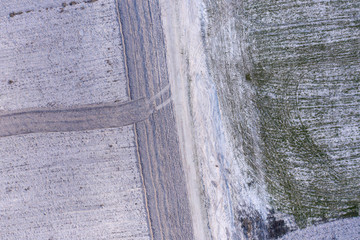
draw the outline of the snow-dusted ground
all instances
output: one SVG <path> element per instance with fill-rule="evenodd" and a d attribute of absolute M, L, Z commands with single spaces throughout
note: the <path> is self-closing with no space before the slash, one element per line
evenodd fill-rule
<path fill-rule="evenodd" d="M 218 105 L 215 87 L 209 75 L 206 65 L 203 45 L 200 32 L 200 8 L 199 1 L 188 2 L 184 1 L 161 1 L 165 38 L 166 36 L 169 75 L 176 112 L 176 119 L 178 124 L 181 150 L 183 156 L 193 220 L 195 239 L 226 239 L 231 230 L 231 218 L 230 197 L 221 163 L 223 154 L 222 135 L 218 111 Z"/>
<path fill-rule="evenodd" d="M 114 0 L 88 1 L 20 0 L 8 1 L 0 0 L 0 112 L 13 113 L 26 111 L 30 108 L 34 109 L 32 117 L 15 116 L 13 121 L 9 120 L 10 124 L 17 130 L 26 129 L 36 133 L 17 135 L 16 131 L 5 137 L 0 137 L 0 240 L 27 239 L 150 239 L 146 206 L 144 199 L 143 185 L 138 166 L 136 135 L 133 124 L 127 126 L 102 129 L 96 123 L 95 130 L 75 128 L 70 133 L 65 129 L 45 129 L 68 115 L 58 112 L 59 119 L 47 118 L 44 110 L 70 109 L 81 104 L 84 108 L 102 103 L 113 104 L 129 101 L 123 58 L 123 52 Z M 70 113 L 73 123 L 89 122 L 90 116 L 81 116 Z M 6 131 L 6 117 L 2 116 L 3 132 Z M 61 123 L 66 127 L 70 125 L 69 118 Z M 40 122 L 44 128 L 33 131 Z M 98 114 L 98 119 L 105 118 L 105 115 Z"/>
<path fill-rule="evenodd" d="M 263 197 L 264 191 L 264 185 L 258 184 L 252 185 L 257 175 L 261 180 L 261 175 L 252 172 L 251 168 L 246 163 L 241 155 L 244 150 L 236 153 L 232 133 L 226 130 L 230 121 L 221 114 L 218 90 L 211 71 L 208 66 L 203 31 L 204 24 L 206 20 L 204 5 L 197 1 L 190 2 L 178 1 L 173 2 L 163 1 L 162 6 L 164 29 L 167 41 L 169 73 L 173 91 L 179 129 L 181 129 L 180 139 L 182 143 L 188 182 L 196 239 L 233 239 L 244 237 L 238 219 L 240 214 L 248 216 L 254 220 L 261 218 L 266 218 L 266 201 Z M 248 133 L 256 138 L 256 127 Z M 248 121 L 254 117 L 249 111 Z M 249 108 L 255 108 L 248 100 Z M 261 220 L 258 224 L 264 224 Z"/>
<path fill-rule="evenodd" d="M 122 55 L 123 48 L 121 41 L 114 1 L 99 1 L 92 3 L 85 3 L 88 1 L 79 1 L 75 4 L 70 5 L 70 1 L 17 1 L 0 1 L 0 19 L 2 23 L 0 27 L 2 37 L 0 39 L 0 73 L 1 77 L 0 86 L 1 91 L 0 100 L 0 110 L 13 110 L 22 108 L 71 106 L 77 103 L 80 105 L 84 104 L 103 103 L 114 101 L 121 102 L 128 100 L 126 82 L 119 79 L 125 79 L 125 73 Z M 20 13 L 11 17 L 11 13 Z"/>
<path fill-rule="evenodd" d="M 304 240 L 302 239 L 313 240 L 355 240 L 360 239 L 360 219 L 358 216 L 357 218 L 343 219 L 332 222 L 327 223 L 309 227 L 304 229 L 295 231 L 288 234 L 281 238 L 283 240 Z"/>
<path fill-rule="evenodd" d="M 143 188 L 137 164 L 135 139 L 133 125 L 127 127 L 86 131 L 51 133 L 38 133 L 0 138 L 0 184 L 2 188 L 0 192 L 0 239 L 8 240 L 23 239 L 138 239 L 150 239 L 147 221 L 147 215 L 143 199 Z"/>
<path fill-rule="evenodd" d="M 301 227 L 342 217 L 353 217 L 359 215 L 360 191 L 360 133 L 359 129 L 360 119 L 359 91 L 360 57 L 359 46 L 360 32 L 359 27 L 360 7 L 358 1 L 303 1 L 299 2 L 283 1 L 244 1 L 243 22 L 247 30 L 249 50 L 252 61 L 252 67 L 249 77 L 256 86 L 258 94 L 257 101 L 261 122 L 261 137 L 264 145 L 263 149 L 268 188 L 273 206 L 280 211 L 293 215 L 297 224 Z"/>
<path fill-rule="evenodd" d="M 164 22 L 164 28 L 167 36 L 168 60 L 173 87 L 180 90 L 175 97 L 179 126 L 183 131 L 184 152 L 189 169 L 188 178 L 193 181 L 189 189 L 196 188 L 196 183 L 200 183 L 201 200 L 205 208 L 201 211 L 192 210 L 204 218 L 205 232 L 214 239 L 253 239 L 274 238 L 301 227 L 342 217 L 358 216 L 359 198 L 359 97 L 359 6 L 356 1 L 300 1 L 206 1 L 198 1 L 162 3 L 162 11 L 174 19 L 171 25 Z M 198 172 L 199 178 L 193 177 Z"/>

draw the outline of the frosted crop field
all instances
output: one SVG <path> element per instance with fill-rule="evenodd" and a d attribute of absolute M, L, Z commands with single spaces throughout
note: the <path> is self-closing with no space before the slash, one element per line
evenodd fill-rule
<path fill-rule="evenodd" d="M 228 137 L 226 145 L 231 146 L 225 155 L 226 161 L 232 165 L 232 171 L 227 173 L 227 179 L 230 185 L 235 227 L 249 237 L 262 239 L 265 233 L 258 229 L 268 229 L 269 237 L 276 237 L 288 231 L 342 218 L 355 217 L 359 215 L 360 191 L 360 133 L 359 76 L 360 72 L 359 25 L 359 5 L 354 1 L 347 2 L 307 1 L 295 2 L 279 1 L 227 1 L 221 2 L 204 1 L 202 33 L 207 52 L 207 63 L 216 85 L 222 117 Z M 236 165 L 239 169 L 233 173 Z"/>

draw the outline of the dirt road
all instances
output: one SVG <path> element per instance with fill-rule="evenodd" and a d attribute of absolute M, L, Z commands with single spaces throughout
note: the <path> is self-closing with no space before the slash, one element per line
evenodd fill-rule
<path fill-rule="evenodd" d="M 142 122 L 136 123 L 136 129 L 142 173 L 145 184 L 147 200 L 150 214 L 151 226 L 154 239 L 193 239 L 191 218 L 182 163 L 179 151 L 179 144 L 175 122 L 173 104 L 168 99 L 171 95 L 170 89 L 157 99 L 157 105 L 163 106 L 148 119 Z M 158 1 L 118 1 L 119 10 L 129 81 L 129 88 L 131 99 L 138 99 L 144 97 L 150 98 L 169 84 L 165 55 L 166 51 Z"/>

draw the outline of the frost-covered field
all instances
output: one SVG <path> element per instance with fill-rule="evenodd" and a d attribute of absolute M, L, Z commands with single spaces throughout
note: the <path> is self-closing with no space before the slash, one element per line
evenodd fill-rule
<path fill-rule="evenodd" d="M 6 240 L 21 239 L 150 239 L 148 216 L 144 200 L 144 191 L 138 163 L 137 148 L 134 125 L 128 122 L 122 127 L 117 123 L 106 129 L 97 123 L 91 129 L 78 127 L 78 123 L 89 123 L 94 114 L 101 121 L 108 117 L 119 120 L 120 114 L 110 110 L 108 115 L 99 112 L 81 116 L 72 111 L 73 107 L 81 105 L 80 109 L 85 110 L 95 106 L 100 106 L 119 104 L 129 100 L 123 58 L 123 51 L 116 11 L 115 2 L 111 0 L 91 1 L 60 1 L 50 0 L 42 1 L 22 0 L 6 1 L 0 0 L 0 114 L 3 133 L 12 128 L 16 131 L 0 136 L 0 239 Z M 46 111 L 59 114 L 52 119 L 46 115 Z M 60 121 L 64 128 L 51 127 L 55 123 Z M 32 116 L 26 117 L 21 113 L 28 112 L 30 107 Z M 5 114 L 15 117 L 7 122 Z M 66 128 L 72 124 L 72 133 Z M 34 130 L 39 124 L 45 127 Z"/>
<path fill-rule="evenodd" d="M 310 227 L 292 232 L 286 235 L 280 239 L 287 240 L 301 240 L 305 239 L 312 240 L 326 240 L 330 239 L 343 240 L 354 240 L 359 239 L 360 233 L 360 217 L 355 218 L 343 219 L 314 226 L 310 226 Z"/>
<path fill-rule="evenodd" d="M 123 49 L 121 42 L 114 1 L 99 1 L 92 3 L 88 1 L 62 1 L 48 0 L 39 2 L 30 0 L 25 1 L 15 0 L 13 1 L 0 1 L 1 36 L 0 41 L 0 73 L 1 77 L 0 86 L 1 91 L 0 98 L 0 110 L 13 110 L 22 108 L 67 106 L 110 102 L 114 101 L 121 102 L 128 101 L 126 81 L 120 81 L 125 79 L 124 63 L 121 57 Z"/>
<path fill-rule="evenodd" d="M 279 3 L 262 1 L 255 4 L 250 2 L 245 7 L 245 14 L 249 27 L 249 35 L 253 68 L 251 72 L 252 81 L 256 84 L 259 92 L 258 105 L 261 113 L 262 137 L 264 144 L 264 160 L 267 167 L 268 185 L 272 203 L 281 211 L 294 215 L 298 226 L 303 227 L 313 222 L 324 221 L 334 218 L 358 216 L 359 212 L 360 180 L 360 133 L 359 128 L 360 120 L 359 89 L 360 57 L 359 40 L 360 36 L 359 23 L 359 4 L 355 1 L 318 2 L 307 1 L 296 3 L 283 2 Z"/>
<path fill-rule="evenodd" d="M 295 228 L 294 219 L 297 227 L 304 227 L 316 223 L 338 218 L 358 216 L 360 199 L 360 139 L 359 72 L 360 57 L 359 4 L 355 1 L 304 1 L 300 2 L 280 1 L 242 1 L 227 1 L 215 3 L 211 1 L 205 1 L 203 37 L 208 51 L 208 64 L 217 87 L 223 117 L 235 155 L 232 161 L 242 170 L 242 174 L 229 174 L 228 179 L 232 183 L 233 205 L 238 230 L 255 238 L 262 238 L 262 233 L 255 229 L 266 227 L 256 217 L 264 212 L 260 205 L 268 207 L 267 217 L 263 218 L 268 230 L 269 237 L 280 235 Z M 241 206 L 242 198 L 251 199 L 247 205 L 256 212 L 251 212 Z M 254 191 L 256 197 L 249 198 Z M 265 185 L 267 194 L 261 188 Z M 261 201 L 259 206 L 255 200 Z"/>
<path fill-rule="evenodd" d="M 143 189 L 137 165 L 135 139 L 133 126 L 119 128 L 61 133 L 40 133 L 0 138 L 0 183 L 2 187 L 0 194 L 0 238 L 9 240 L 20 239 L 150 239 L 147 221 L 147 215 L 143 200 Z"/>

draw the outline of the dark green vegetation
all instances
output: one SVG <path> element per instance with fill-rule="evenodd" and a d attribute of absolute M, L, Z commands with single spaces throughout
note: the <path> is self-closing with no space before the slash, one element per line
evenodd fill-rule
<path fill-rule="evenodd" d="M 274 79 L 273 82 L 265 84 L 259 88 L 258 104 L 261 115 L 261 135 L 264 145 L 265 166 L 267 171 L 266 178 L 274 206 L 279 210 L 294 215 L 297 223 L 301 227 L 305 227 L 309 221 L 325 221 L 332 218 L 358 216 L 359 195 L 357 194 L 359 186 L 358 168 L 352 164 L 339 164 L 339 160 L 331 156 L 331 150 L 328 146 L 319 144 L 316 137 L 312 133 L 313 129 L 301 117 L 301 106 L 297 99 L 298 84 L 287 79 L 279 80 L 273 76 L 267 76 L 263 73 L 265 79 Z M 275 81 L 279 82 L 275 97 L 269 96 L 269 85 Z M 321 127 L 322 123 L 318 121 L 317 125 Z M 259 79 L 260 75 L 254 78 Z"/>
<path fill-rule="evenodd" d="M 260 1 L 246 5 L 246 15 L 250 24 L 249 39 L 253 40 L 251 54 L 253 66 L 252 72 L 253 80 L 258 92 L 257 103 L 261 118 L 261 136 L 264 146 L 264 162 L 266 166 L 266 180 L 273 205 L 280 211 L 294 215 L 297 223 L 301 228 L 311 223 L 336 218 L 358 216 L 360 199 L 359 156 L 359 122 L 359 91 L 360 36 L 359 5 L 354 1 L 321 2 L 315 3 L 311 1 L 293 2 L 288 1 L 278 2 Z"/>
<path fill-rule="evenodd" d="M 249 189 L 265 180 L 271 206 L 277 211 L 293 215 L 299 227 L 304 227 L 313 223 L 327 221 L 332 219 L 358 216 L 360 200 L 360 30 L 360 7 L 358 1 L 237 1 L 207 1 L 206 13 L 208 21 L 204 31 L 204 37 L 209 50 L 208 63 L 216 83 L 223 115 L 228 129 L 232 134 L 236 152 L 239 159 L 244 159 L 250 170 L 249 174 L 255 183 L 249 185 Z M 280 229 L 278 233 L 282 235 L 284 230 Z M 270 227 L 268 233 L 275 229 Z"/>

